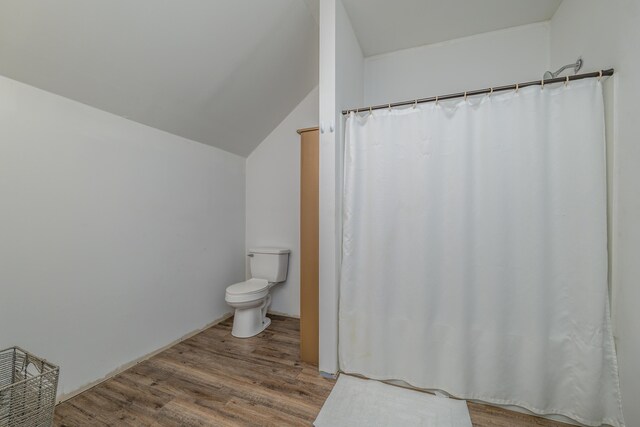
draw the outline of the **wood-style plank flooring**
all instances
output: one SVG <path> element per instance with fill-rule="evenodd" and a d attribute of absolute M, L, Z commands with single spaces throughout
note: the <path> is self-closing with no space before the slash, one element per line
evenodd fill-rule
<path fill-rule="evenodd" d="M 231 318 L 192 337 L 57 406 L 55 413 L 55 426 L 310 426 L 333 387 L 334 381 L 320 377 L 315 367 L 301 362 L 299 358 L 299 320 L 273 315 L 271 327 L 258 336 L 247 339 L 237 339 L 231 336 Z M 484 405 L 468 403 L 474 427 L 547 427 L 567 425 Z"/>

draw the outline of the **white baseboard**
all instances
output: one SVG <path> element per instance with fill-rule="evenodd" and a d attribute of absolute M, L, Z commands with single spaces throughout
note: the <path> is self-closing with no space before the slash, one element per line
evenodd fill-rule
<path fill-rule="evenodd" d="M 297 319 L 301 319 L 299 315 L 294 315 L 280 312 L 271 310 L 268 310 L 268 314 L 271 314 L 285 317 Z"/>
<path fill-rule="evenodd" d="M 230 312 L 199 329 L 195 330 L 168 344 L 152 352 L 142 356 L 117 368 L 101 378 L 77 389 L 71 392 L 60 395 L 57 399 L 57 404 L 59 404 L 110 379 L 115 376 L 140 363 L 183 341 L 184 341 L 213 326 L 231 317 L 234 313 Z"/>
<path fill-rule="evenodd" d="M 332 379 L 337 379 L 339 375 L 339 373 L 330 373 L 322 371 L 319 371 L 320 375 L 325 378 Z"/>

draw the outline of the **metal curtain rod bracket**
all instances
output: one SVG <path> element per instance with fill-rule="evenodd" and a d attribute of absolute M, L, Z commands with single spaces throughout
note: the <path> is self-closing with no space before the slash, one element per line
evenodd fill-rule
<path fill-rule="evenodd" d="M 383 104 L 366 107 L 354 108 L 343 110 L 341 114 L 346 115 L 352 112 L 356 113 L 360 111 L 370 111 L 405 106 L 414 105 L 420 103 L 425 103 L 474 96 L 484 94 L 488 94 L 503 91 L 513 90 L 530 86 L 536 86 L 547 85 L 555 83 L 566 83 L 570 81 L 579 80 L 589 78 L 600 78 L 606 76 L 612 76 L 614 73 L 614 68 L 610 69 L 562 77 L 556 77 L 549 79 L 539 80 L 526 82 L 503 86 L 449 94 L 436 96 L 414 100 Z"/>

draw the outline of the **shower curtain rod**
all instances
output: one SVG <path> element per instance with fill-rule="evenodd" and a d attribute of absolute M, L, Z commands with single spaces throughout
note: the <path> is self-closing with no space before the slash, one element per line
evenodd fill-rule
<path fill-rule="evenodd" d="M 342 111 L 343 116 L 352 112 L 356 113 L 361 112 L 418 104 L 452 99 L 491 93 L 503 91 L 514 90 L 525 87 L 538 85 L 543 86 L 547 84 L 566 82 L 588 78 L 611 76 L 614 74 L 614 68 L 588 73 L 579 74 L 563 77 L 559 77 L 546 80 L 539 80 L 526 82 L 503 86 L 463 92 L 412 100 L 378 105 L 366 107 L 348 109 Z"/>

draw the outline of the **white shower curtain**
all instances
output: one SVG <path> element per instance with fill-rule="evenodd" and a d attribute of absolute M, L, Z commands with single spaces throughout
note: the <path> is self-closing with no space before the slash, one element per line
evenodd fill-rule
<path fill-rule="evenodd" d="M 340 294 L 339 353 L 341 370 L 378 379 L 399 379 L 421 388 L 444 390 L 458 397 L 523 407 L 539 414 L 561 414 L 588 425 L 623 426 L 616 360 L 608 307 L 605 150 L 602 87 L 595 78 L 552 87 L 531 87 L 486 97 L 427 104 L 401 110 L 380 110 L 347 118 L 346 130 L 342 268 Z"/>

